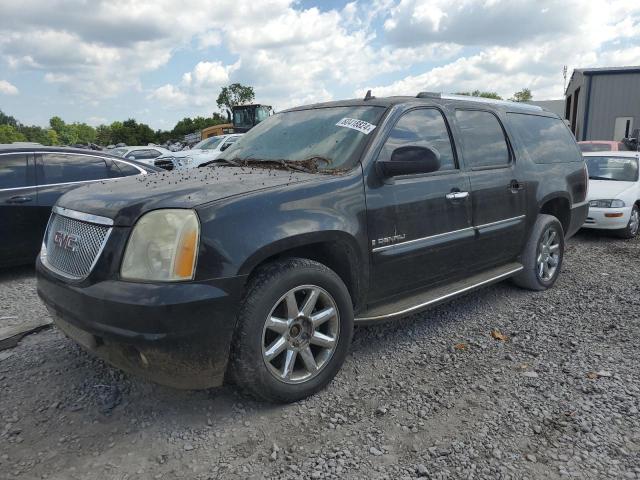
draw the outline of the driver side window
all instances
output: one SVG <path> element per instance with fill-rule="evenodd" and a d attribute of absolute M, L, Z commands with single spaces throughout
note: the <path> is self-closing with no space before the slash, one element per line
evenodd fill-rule
<path fill-rule="evenodd" d="M 440 111 L 432 108 L 422 108 L 405 113 L 397 122 L 391 131 L 379 155 L 379 160 L 390 160 L 392 152 L 397 148 L 407 146 L 413 146 L 428 147 L 437 151 L 440 155 L 441 171 L 453 170 L 457 169 L 449 134 L 444 118 Z"/>

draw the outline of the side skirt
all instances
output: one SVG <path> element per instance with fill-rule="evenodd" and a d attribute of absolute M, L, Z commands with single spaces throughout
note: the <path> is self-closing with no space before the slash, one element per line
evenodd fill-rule
<path fill-rule="evenodd" d="M 480 288 L 506 279 L 515 275 L 524 269 L 521 263 L 515 262 L 503 266 L 491 269 L 454 283 L 436 287 L 387 304 L 381 305 L 360 313 L 355 320 L 356 324 L 361 325 L 372 324 L 401 317 L 418 312 Z"/>

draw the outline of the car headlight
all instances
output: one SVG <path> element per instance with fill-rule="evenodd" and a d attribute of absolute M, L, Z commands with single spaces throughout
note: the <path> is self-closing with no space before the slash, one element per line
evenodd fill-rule
<path fill-rule="evenodd" d="M 180 165 L 185 167 L 190 166 L 193 164 L 193 158 L 189 156 L 185 156 L 185 157 L 180 158 Z"/>
<path fill-rule="evenodd" d="M 128 280 L 159 281 L 181 281 L 193 279 L 195 272 L 200 232 L 200 225 L 197 215 L 193 210 L 179 209 L 163 209 L 147 213 L 136 223 L 126 248 L 121 270 L 121 278 Z"/>
<path fill-rule="evenodd" d="M 602 200 L 591 200 L 589 203 L 590 207 L 601 208 L 620 208 L 625 206 L 624 200 L 616 199 L 604 199 Z"/>

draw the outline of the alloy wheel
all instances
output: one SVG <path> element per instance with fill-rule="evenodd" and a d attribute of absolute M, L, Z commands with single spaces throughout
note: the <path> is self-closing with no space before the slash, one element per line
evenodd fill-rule
<path fill-rule="evenodd" d="M 537 273 L 540 279 L 544 281 L 550 281 L 554 276 L 560 262 L 560 250 L 561 246 L 557 231 L 553 228 L 550 227 L 545 230 L 538 247 L 538 254 L 536 262 L 537 268 Z"/>
<path fill-rule="evenodd" d="M 640 227 L 640 212 L 637 208 L 633 208 L 631 212 L 631 215 L 628 228 L 629 228 L 629 233 L 633 236 L 637 235 L 639 227 Z"/>
<path fill-rule="evenodd" d="M 270 373 L 281 382 L 292 384 L 305 382 L 318 375 L 329 362 L 337 346 L 340 329 L 339 312 L 335 301 L 329 293 L 320 287 L 312 285 L 303 285 L 290 290 L 277 301 L 265 321 L 262 339 L 262 351 L 263 359 Z"/>

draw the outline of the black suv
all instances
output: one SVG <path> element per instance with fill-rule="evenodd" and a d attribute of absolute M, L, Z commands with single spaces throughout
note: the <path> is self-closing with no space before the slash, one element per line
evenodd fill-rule
<path fill-rule="evenodd" d="M 61 195 L 81 185 L 124 177 L 142 175 L 163 170 L 157 168 L 126 160 L 96 151 L 58 147 L 47 147 L 40 145 L 2 144 L 0 148 L 0 239 L 0 267 L 27 263 L 33 264 L 40 250 L 43 235 L 51 213 L 51 209 Z"/>
<path fill-rule="evenodd" d="M 175 387 L 204 388 L 221 384 L 226 379 L 269 401 L 296 401 L 324 387 L 340 369 L 349 348 L 354 324 L 383 321 L 412 313 L 508 277 L 522 287 L 541 291 L 552 286 L 559 275 L 566 238 L 575 233 L 585 221 L 587 180 L 585 165 L 575 140 L 560 117 L 534 106 L 426 93 L 413 97 L 372 98 L 319 104 L 287 110 L 266 119 L 205 168 L 166 174 L 164 182 L 149 177 L 77 189 L 60 199 L 51 218 L 38 265 L 38 291 L 60 327 L 70 337 L 118 367 Z"/>

